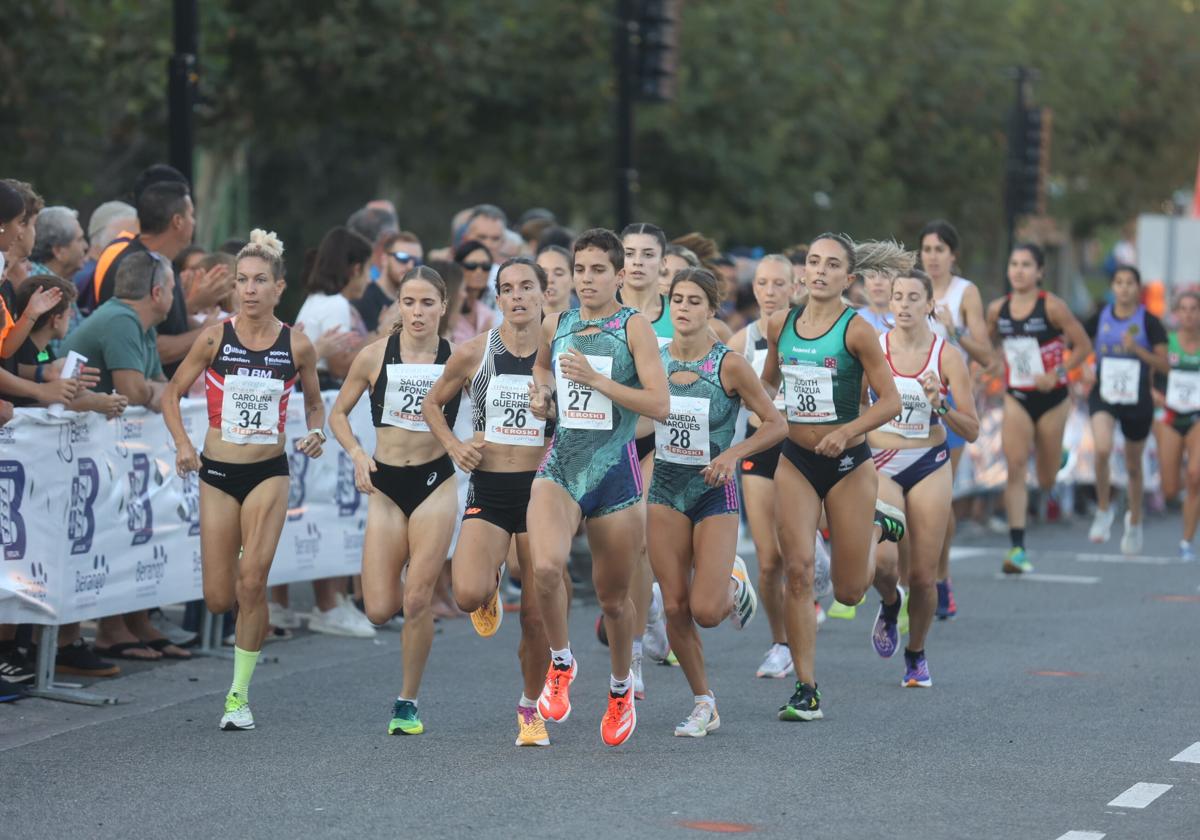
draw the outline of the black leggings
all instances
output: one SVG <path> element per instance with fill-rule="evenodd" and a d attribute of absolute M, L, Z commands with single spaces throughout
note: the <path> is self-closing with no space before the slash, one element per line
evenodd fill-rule
<path fill-rule="evenodd" d="M 870 447 L 864 442 L 844 450 L 841 456 L 831 458 L 821 455 L 797 445 L 789 439 L 784 439 L 781 454 L 798 469 L 817 493 L 820 499 L 824 499 L 833 487 L 843 478 L 851 473 L 862 463 L 872 459 Z M 871 500 L 872 507 L 875 500 Z"/>

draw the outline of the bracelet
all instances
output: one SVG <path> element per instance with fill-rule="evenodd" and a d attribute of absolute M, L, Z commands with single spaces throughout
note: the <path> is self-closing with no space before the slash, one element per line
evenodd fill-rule
<path fill-rule="evenodd" d="M 309 429 L 307 434 L 310 436 L 314 435 L 318 437 L 320 443 L 323 444 L 325 443 L 327 439 L 322 429 L 318 428 Z"/>
<path fill-rule="evenodd" d="M 35 369 L 35 374 L 34 381 L 39 384 L 44 383 L 44 365 L 41 363 L 37 363 Z"/>

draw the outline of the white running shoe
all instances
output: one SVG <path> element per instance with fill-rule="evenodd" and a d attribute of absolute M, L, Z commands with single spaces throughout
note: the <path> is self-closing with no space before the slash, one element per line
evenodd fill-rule
<path fill-rule="evenodd" d="M 741 630 L 747 626 L 756 614 L 758 606 L 757 595 L 750 580 L 744 559 L 735 556 L 731 578 L 737 585 L 734 597 L 734 607 L 731 616 L 734 621 L 735 629 Z"/>
<path fill-rule="evenodd" d="M 243 703 L 239 708 L 225 711 L 220 721 L 219 728 L 223 731 L 246 731 L 255 729 L 254 719 L 248 703 Z"/>
<path fill-rule="evenodd" d="M 815 602 L 814 607 L 818 629 L 827 621 L 827 615 L 823 607 L 819 602 Z"/>
<path fill-rule="evenodd" d="M 339 603 L 332 610 L 324 611 L 315 608 L 311 614 L 308 625 L 310 631 L 330 635 L 357 638 L 373 638 L 378 634 L 364 614 L 363 616 L 344 595 L 339 595 Z"/>
<path fill-rule="evenodd" d="M 700 738 L 719 728 L 720 720 L 714 704 L 706 702 L 701 702 L 696 704 L 688 718 L 675 727 L 674 734 L 679 737 L 687 737 Z"/>
<path fill-rule="evenodd" d="M 274 627 L 291 630 L 300 628 L 301 624 L 300 618 L 297 615 L 291 608 L 274 602 L 269 602 L 269 623 Z"/>
<path fill-rule="evenodd" d="M 150 624 L 173 644 L 180 646 L 188 645 L 197 639 L 197 633 L 185 629 L 170 619 L 160 610 L 153 610 L 150 614 Z"/>
<path fill-rule="evenodd" d="M 670 646 L 666 630 L 662 595 L 658 582 L 653 582 L 652 587 L 652 597 L 647 616 L 647 621 L 642 639 L 644 654 L 651 659 L 660 662 L 664 662 L 670 650 Z"/>
<path fill-rule="evenodd" d="M 783 679 L 794 672 L 794 665 L 790 651 L 786 644 L 774 644 L 767 652 L 763 661 L 756 673 L 757 678 L 770 678 Z"/>
<path fill-rule="evenodd" d="M 1106 510 L 1097 509 L 1088 535 L 1090 541 L 1094 543 L 1105 543 L 1110 539 L 1111 531 L 1115 516 L 1115 509 L 1111 507 Z"/>
<path fill-rule="evenodd" d="M 1128 555 L 1134 555 L 1138 554 L 1142 551 L 1143 543 L 1143 527 L 1141 523 L 1135 524 L 1131 523 L 1131 513 L 1127 511 L 1124 518 L 1124 533 L 1122 538 L 1120 547 L 1123 554 Z"/>
<path fill-rule="evenodd" d="M 832 593 L 833 587 L 831 577 L 831 562 L 829 550 L 823 537 L 818 531 L 815 537 L 814 581 L 813 585 L 814 597 L 819 598 L 824 597 Z"/>
<path fill-rule="evenodd" d="M 633 679 L 634 698 L 639 701 L 645 699 L 645 686 L 642 673 L 643 667 L 643 659 L 642 655 L 634 654 L 631 660 L 630 673 Z"/>
<path fill-rule="evenodd" d="M 1185 540 L 1181 540 L 1179 554 L 1181 562 L 1192 562 L 1196 560 L 1196 556 L 1191 545 L 1191 543 Z"/>

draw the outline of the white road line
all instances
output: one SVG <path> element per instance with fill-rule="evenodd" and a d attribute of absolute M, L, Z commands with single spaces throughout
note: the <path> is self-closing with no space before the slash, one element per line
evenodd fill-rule
<path fill-rule="evenodd" d="M 1163 556 L 1137 555 L 1122 555 L 1081 553 L 1073 556 L 1079 562 L 1155 565 L 1169 565 L 1181 563 L 1180 559 Z"/>
<path fill-rule="evenodd" d="M 1083 831 L 1071 830 L 1061 836 L 1055 840 L 1103 840 L 1105 834 L 1101 832 Z"/>
<path fill-rule="evenodd" d="M 1170 760 L 1176 762 L 1183 762 L 1200 764 L 1200 742 L 1196 742 L 1181 752 L 1176 755 Z"/>
<path fill-rule="evenodd" d="M 1001 573 L 996 573 L 994 577 L 997 580 L 1026 580 L 1038 582 L 1043 582 L 1077 584 L 1098 584 L 1102 579 L 1094 576 L 1084 576 L 1038 573 L 1034 572 L 1017 575 L 1013 575 Z"/>
<path fill-rule="evenodd" d="M 1165 784 L 1139 782 L 1128 789 L 1108 803 L 1108 807 L 1116 807 L 1141 809 L 1145 808 L 1166 792 L 1171 789 L 1173 785 Z"/>
<path fill-rule="evenodd" d="M 998 557 L 1002 557 L 1005 550 L 999 547 L 994 548 L 978 547 L 970 547 L 952 546 L 950 554 L 951 561 L 963 560 L 983 556 L 993 555 Z"/>

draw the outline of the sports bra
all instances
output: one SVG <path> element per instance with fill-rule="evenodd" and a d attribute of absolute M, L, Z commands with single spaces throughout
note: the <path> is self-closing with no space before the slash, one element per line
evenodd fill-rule
<path fill-rule="evenodd" d="M 451 353 L 450 342 L 440 337 L 434 363 L 408 364 L 403 361 L 400 351 L 400 332 L 389 335 L 380 369 L 370 393 L 373 424 L 377 427 L 392 426 L 415 431 L 429 431 L 421 415 L 424 398 L 441 373 Z M 449 426 L 454 427 L 458 412 L 462 392 L 457 392 L 454 397 L 443 406 L 443 414 Z"/>

